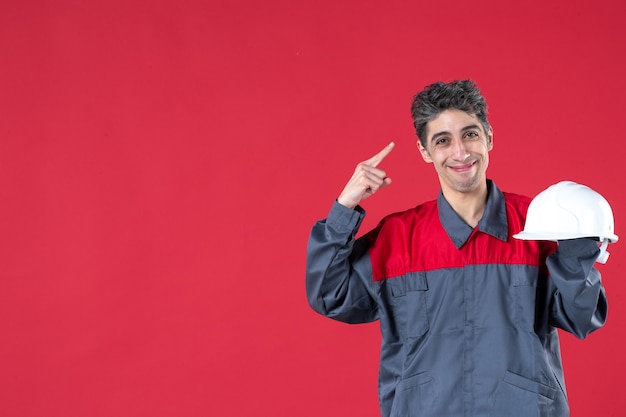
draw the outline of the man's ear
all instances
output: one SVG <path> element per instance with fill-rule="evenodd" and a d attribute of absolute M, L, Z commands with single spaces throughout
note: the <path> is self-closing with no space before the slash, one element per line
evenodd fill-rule
<path fill-rule="evenodd" d="M 420 152 L 422 157 L 424 161 L 428 163 L 432 163 L 433 162 L 427 149 L 425 148 L 424 147 L 419 139 L 418 139 L 417 143 L 417 147 Z"/>
<path fill-rule="evenodd" d="M 493 130 L 490 126 L 488 133 L 487 132 L 488 140 L 488 149 L 490 152 L 493 148 Z"/>

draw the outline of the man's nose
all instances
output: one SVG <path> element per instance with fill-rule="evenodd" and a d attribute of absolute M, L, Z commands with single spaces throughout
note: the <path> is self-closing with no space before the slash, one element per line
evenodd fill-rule
<path fill-rule="evenodd" d="M 463 140 L 459 139 L 455 139 L 453 142 L 453 150 L 452 148 L 454 160 L 455 159 L 460 161 L 464 161 L 469 155 L 469 154 L 466 148 L 466 145 Z"/>

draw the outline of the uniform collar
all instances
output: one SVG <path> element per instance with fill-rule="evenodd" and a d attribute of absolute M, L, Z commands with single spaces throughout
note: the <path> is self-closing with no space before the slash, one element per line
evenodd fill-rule
<path fill-rule="evenodd" d="M 478 230 L 493 236 L 503 241 L 507 241 L 508 235 L 508 225 L 506 213 L 506 207 L 503 194 L 492 180 L 487 179 L 488 196 L 485 211 L 477 226 Z M 463 221 L 457 213 L 452 208 L 443 195 L 443 191 L 440 191 L 437 201 L 438 212 L 440 221 L 446 232 L 457 248 L 461 248 L 467 241 L 471 235 L 474 229 Z"/>

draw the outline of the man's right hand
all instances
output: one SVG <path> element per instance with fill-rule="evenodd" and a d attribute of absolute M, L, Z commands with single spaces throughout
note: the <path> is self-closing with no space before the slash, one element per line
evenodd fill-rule
<path fill-rule="evenodd" d="M 375 193 L 380 189 L 390 184 L 392 180 L 387 177 L 385 172 L 377 167 L 396 145 L 392 142 L 377 154 L 371 158 L 358 164 L 353 175 L 344 188 L 337 200 L 340 204 L 353 209 L 363 200 L 369 197 Z"/>

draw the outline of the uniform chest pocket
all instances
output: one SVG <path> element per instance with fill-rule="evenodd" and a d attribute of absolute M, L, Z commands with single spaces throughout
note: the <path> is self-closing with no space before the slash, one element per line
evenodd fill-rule
<path fill-rule="evenodd" d="M 421 273 L 414 273 L 388 280 L 392 298 L 392 311 L 394 318 L 393 322 L 399 327 L 397 329 L 402 339 L 423 337 L 429 330 L 429 322 L 427 305 L 428 299 L 428 283 L 425 274 Z"/>
<path fill-rule="evenodd" d="M 523 270 L 513 271 L 512 280 L 515 302 L 515 319 L 517 324 L 523 329 L 527 331 L 533 331 L 535 318 L 536 306 L 536 297 L 538 276 L 535 274 L 531 274 Z"/>

